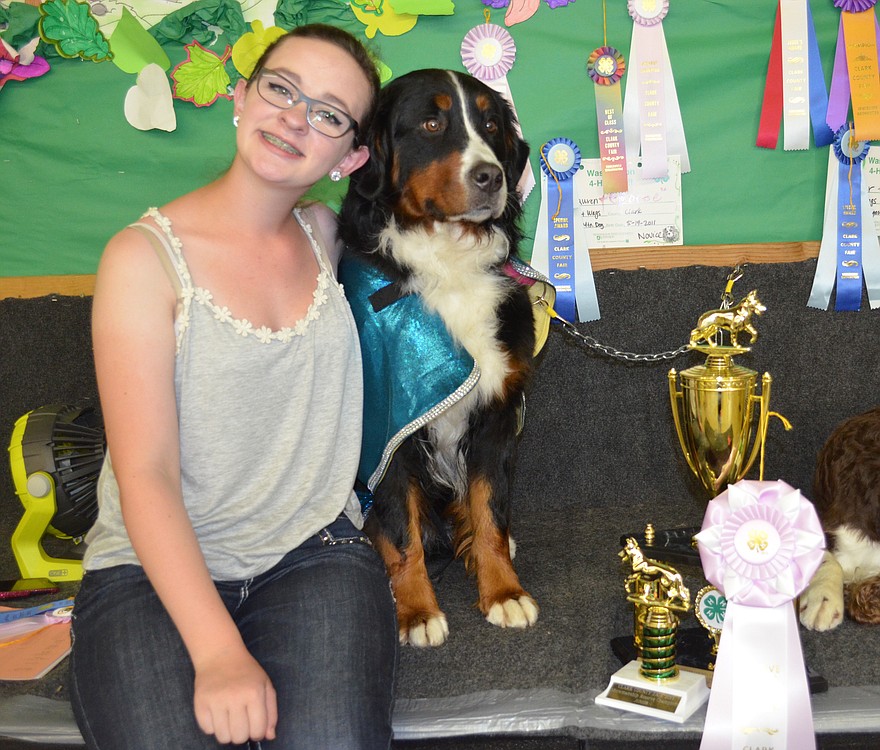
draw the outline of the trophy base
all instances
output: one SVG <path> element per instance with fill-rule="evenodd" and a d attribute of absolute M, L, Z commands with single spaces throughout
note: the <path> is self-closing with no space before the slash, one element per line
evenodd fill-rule
<path fill-rule="evenodd" d="M 705 675 L 709 687 L 711 687 L 716 657 L 712 652 L 712 640 L 702 627 L 679 628 L 676 640 L 676 661 L 680 670 L 687 670 Z M 639 657 L 634 642 L 633 635 L 612 638 L 610 646 L 614 654 L 623 665 Z M 827 692 L 829 686 L 826 678 L 815 671 L 807 664 L 806 669 L 809 692 L 815 694 Z"/>
<path fill-rule="evenodd" d="M 596 703 L 678 723 L 683 723 L 701 706 L 709 699 L 709 689 L 704 676 L 694 672 L 680 671 L 676 677 L 662 681 L 649 680 L 641 675 L 639 661 L 631 661 L 611 676 L 608 688 L 595 698 Z"/>

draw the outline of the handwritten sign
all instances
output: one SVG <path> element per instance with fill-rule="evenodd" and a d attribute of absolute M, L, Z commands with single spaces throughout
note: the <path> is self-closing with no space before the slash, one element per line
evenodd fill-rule
<path fill-rule="evenodd" d="M 681 166 L 679 156 L 668 156 L 668 176 L 647 179 L 639 177 L 635 167 L 628 169 L 628 192 L 607 194 L 603 192 L 601 163 L 599 159 L 584 160 L 582 168 L 574 178 L 575 208 L 575 222 L 584 229 L 587 243 L 590 248 L 683 245 L 683 229 L 681 199 Z"/>
<path fill-rule="evenodd" d="M 876 146 L 870 146 L 869 149 L 863 175 L 876 234 L 880 235 L 880 147 Z"/>

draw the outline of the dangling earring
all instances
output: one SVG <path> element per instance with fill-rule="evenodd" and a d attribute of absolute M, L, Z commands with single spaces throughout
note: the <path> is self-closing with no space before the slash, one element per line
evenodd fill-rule
<path fill-rule="evenodd" d="M 340 169 L 335 169 L 330 172 L 329 176 L 332 181 L 337 182 L 341 180 L 342 176 Z"/>
<path fill-rule="evenodd" d="M 233 124 L 236 129 L 239 125 L 239 119 L 240 119 L 238 115 L 234 115 L 232 119 Z"/>

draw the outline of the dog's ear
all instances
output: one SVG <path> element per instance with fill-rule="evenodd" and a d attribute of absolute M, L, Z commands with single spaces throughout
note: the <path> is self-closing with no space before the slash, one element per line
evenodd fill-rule
<path fill-rule="evenodd" d="M 504 131 L 505 157 L 504 162 L 509 184 L 516 185 L 526 166 L 530 151 L 528 143 L 521 137 L 516 116 L 512 108 L 506 100 L 502 98 L 501 105 L 504 109 L 505 115 Z"/>
<path fill-rule="evenodd" d="M 390 178 L 393 155 L 390 132 L 391 132 L 390 114 L 380 99 L 380 104 L 373 119 L 372 124 L 364 139 L 364 143 L 369 151 L 369 157 L 366 163 L 358 170 L 351 175 L 350 184 L 357 194 L 368 201 L 374 201 L 381 196 L 389 193 L 387 182 Z"/>

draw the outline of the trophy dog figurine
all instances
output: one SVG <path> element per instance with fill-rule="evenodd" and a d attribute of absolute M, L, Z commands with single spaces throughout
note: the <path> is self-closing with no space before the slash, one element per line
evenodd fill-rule
<path fill-rule="evenodd" d="M 738 336 L 742 331 L 747 333 L 751 336 L 750 343 L 754 343 L 757 339 L 757 331 L 751 323 L 752 316 L 761 314 L 767 310 L 757 297 L 757 291 L 753 290 L 735 306 L 727 309 L 719 309 L 706 312 L 698 318 L 697 327 L 690 333 L 690 346 L 694 347 L 702 342 L 713 348 L 718 345 L 714 338 L 722 330 L 729 332 L 731 347 L 738 347 Z"/>
<path fill-rule="evenodd" d="M 823 631 L 835 628 L 842 622 L 845 609 L 853 619 L 861 623 L 880 624 L 880 406 L 863 414 L 849 418 L 835 428 L 818 454 L 813 491 L 813 500 L 829 543 L 821 564 L 807 589 L 800 597 L 799 609 L 801 623 L 809 629 Z"/>
<path fill-rule="evenodd" d="M 625 542 L 625 547 L 619 554 L 622 560 L 629 560 L 633 571 L 626 579 L 624 585 L 628 600 L 638 605 L 659 606 L 688 610 L 690 603 L 690 594 L 683 581 L 681 574 L 673 568 L 659 561 L 647 558 L 634 538 L 628 537 Z"/>

